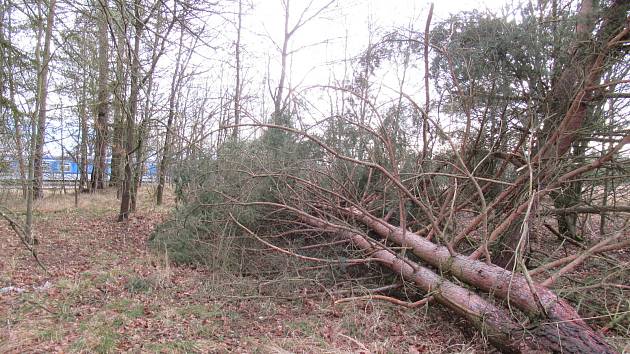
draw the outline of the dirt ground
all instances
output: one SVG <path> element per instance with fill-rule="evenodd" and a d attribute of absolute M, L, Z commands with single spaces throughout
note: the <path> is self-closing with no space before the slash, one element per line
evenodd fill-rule
<path fill-rule="evenodd" d="M 149 192 L 143 196 L 138 212 L 125 223 L 116 223 L 117 201 L 112 191 L 95 195 L 81 195 L 77 209 L 72 195 L 50 195 L 38 203 L 35 215 L 35 233 L 39 240 L 37 252 L 49 275 L 39 268 L 4 221 L 0 225 L 0 353 L 84 352 L 88 353 L 133 352 L 183 353 L 188 352 L 211 353 L 233 352 L 244 353 L 396 353 L 484 352 L 491 349 L 479 335 L 454 316 L 435 305 L 414 309 L 409 309 L 382 302 L 353 302 L 333 307 L 329 298 L 299 296 L 308 291 L 301 285 L 280 287 L 260 295 L 261 280 L 199 268 L 181 267 L 170 264 L 167 254 L 157 255 L 148 250 L 147 239 L 155 225 L 164 219 L 173 205 L 157 208 L 151 204 Z M 5 198 L 5 203 L 11 204 L 11 198 Z M 19 210 L 19 205 L 8 205 Z"/>

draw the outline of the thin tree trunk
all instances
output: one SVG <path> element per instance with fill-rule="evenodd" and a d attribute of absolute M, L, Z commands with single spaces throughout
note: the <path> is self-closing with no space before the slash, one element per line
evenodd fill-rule
<path fill-rule="evenodd" d="M 130 107 L 129 112 L 125 114 L 126 122 L 126 138 L 124 155 L 122 157 L 124 165 L 124 172 L 121 189 L 121 203 L 118 221 L 123 221 L 127 220 L 131 211 L 131 202 L 132 190 L 134 182 L 132 169 L 135 138 L 135 119 L 137 115 L 140 84 L 140 60 L 139 58 L 140 44 L 143 28 L 143 24 L 140 18 L 140 0 L 134 0 L 134 42 L 133 51 L 131 52 L 132 58 L 131 72 L 130 73 L 131 77 L 130 98 L 129 96 Z"/>
<path fill-rule="evenodd" d="M 179 92 L 179 84 L 181 80 L 180 75 L 181 58 L 183 46 L 183 28 L 181 28 L 180 35 L 178 53 L 176 58 L 175 69 L 171 83 L 171 91 L 169 97 L 169 108 L 163 149 L 158 171 L 158 183 L 156 197 L 156 201 L 157 205 L 161 205 L 163 201 L 164 188 L 166 180 L 166 171 L 169 165 L 170 153 L 172 141 L 173 126 L 176 114 L 176 99 Z"/>
<path fill-rule="evenodd" d="M 41 73 L 43 64 L 41 58 L 41 49 L 42 35 L 44 30 L 41 18 L 39 21 L 35 51 L 36 67 L 38 71 L 37 80 L 37 95 L 36 108 L 31 119 L 31 131 L 29 149 L 28 183 L 28 187 L 25 223 L 25 229 L 27 241 L 30 245 L 35 245 L 37 240 L 33 233 L 33 208 L 36 191 L 35 186 L 36 155 L 38 134 L 36 114 L 38 106 L 41 102 L 40 96 L 42 81 Z M 38 15 L 41 15 L 41 7 L 38 1 Z"/>
<path fill-rule="evenodd" d="M 134 43 L 133 50 L 129 52 L 133 57 L 131 68 L 130 110 L 127 116 L 126 132 L 127 136 L 125 156 L 125 167 L 124 180 L 122 186 L 121 207 L 118 220 L 121 221 L 127 220 L 129 213 L 133 211 L 135 206 L 136 188 L 139 184 L 141 175 L 133 177 L 133 157 L 134 151 L 142 157 L 142 144 L 145 136 L 139 136 L 139 146 L 134 147 L 135 139 L 135 120 L 138 115 L 138 108 L 139 92 L 141 87 L 147 79 L 151 80 L 150 84 L 152 85 L 153 75 L 156 65 L 159 59 L 164 52 L 168 35 L 177 21 L 177 1 L 171 10 L 172 16 L 170 23 L 164 29 L 159 25 L 162 21 L 163 12 L 161 8 L 154 6 L 144 19 L 140 18 L 141 0 L 134 0 Z M 151 17 L 155 14 L 154 10 L 157 10 L 157 25 L 155 31 L 155 40 L 153 44 L 153 53 L 150 65 L 141 78 L 140 73 L 140 45 L 142 33 L 145 25 Z M 150 97 L 150 91 L 147 95 L 148 100 Z M 164 2 L 159 4 L 166 6 Z M 137 161 L 138 164 L 144 161 Z"/>
<path fill-rule="evenodd" d="M 80 141 L 80 160 L 79 171 L 80 173 L 79 190 L 83 192 L 89 191 L 88 176 L 88 129 L 87 122 L 88 118 L 87 107 L 87 73 L 85 69 L 83 71 L 83 77 L 86 78 L 82 83 L 81 96 L 81 101 L 79 105 L 80 133 L 81 136 Z"/>
<path fill-rule="evenodd" d="M 12 112 L 14 132 L 14 138 L 20 184 L 23 198 L 27 199 L 28 187 L 26 177 L 26 166 L 24 154 L 21 113 L 18 110 L 15 104 L 15 85 L 13 73 L 13 53 L 9 49 L 4 52 L 6 63 L 6 74 L 7 88 L 9 92 L 10 108 Z M 0 40 L 12 44 L 12 34 L 13 30 L 12 25 L 12 7 L 5 1 L 4 5 L 5 11 L 2 15 L 6 16 L 6 20 L 3 16 L 0 26 Z"/>
<path fill-rule="evenodd" d="M 425 111 L 423 116 L 422 129 L 423 148 L 422 153 L 422 160 L 426 159 L 429 154 L 429 140 L 428 142 L 429 128 L 428 124 L 429 122 L 428 116 L 430 109 L 430 89 L 429 74 L 429 40 L 430 26 L 432 18 L 434 4 L 431 2 L 425 26 L 424 43 L 424 65 L 425 101 Z"/>
<path fill-rule="evenodd" d="M 45 141 L 45 134 L 47 107 L 48 81 L 49 63 L 51 59 L 50 51 L 54 21 L 56 0 L 50 0 L 48 8 L 47 20 L 45 32 L 44 49 L 41 61 L 41 66 L 38 78 L 38 92 L 37 96 L 38 116 L 36 138 L 36 144 L 35 153 L 33 157 L 34 161 L 34 173 L 35 183 L 33 187 L 33 197 L 36 199 L 43 197 L 43 152 Z"/>
<path fill-rule="evenodd" d="M 284 28 L 284 35 L 281 56 L 281 66 L 280 77 L 274 100 L 274 112 L 273 114 L 272 123 L 276 125 L 284 125 L 284 121 L 281 117 L 283 109 L 283 105 L 284 99 L 283 99 L 286 76 L 288 53 L 288 45 L 292 33 L 289 30 L 290 0 L 287 0 L 285 5 Z"/>
<path fill-rule="evenodd" d="M 97 116 L 95 130 L 96 134 L 92 175 L 92 190 L 104 189 L 107 145 L 108 138 L 109 110 L 108 75 L 108 53 L 109 49 L 108 36 L 107 11 L 108 1 L 104 0 L 101 4 L 102 13 L 98 20 L 98 54 L 99 66 L 98 89 Z"/>
<path fill-rule="evenodd" d="M 154 84 L 154 76 L 150 71 L 145 77 L 148 81 L 146 88 L 145 95 L 144 114 L 138 130 L 138 134 L 137 144 L 135 148 L 136 160 L 133 177 L 133 184 L 131 190 L 131 203 L 130 207 L 132 212 L 135 212 L 137 208 L 137 194 L 141 186 L 145 170 L 145 144 L 148 134 L 148 126 L 152 111 L 151 102 L 151 97 Z M 159 30 L 155 34 L 152 49 L 151 63 L 156 63 L 157 59 L 160 54 L 160 42 L 161 34 Z M 160 29 L 162 22 L 162 12 L 157 12 L 156 28 Z"/>
<path fill-rule="evenodd" d="M 18 167 L 20 182 L 22 192 L 22 196 L 25 200 L 27 197 L 28 189 L 28 185 L 26 179 L 26 165 L 24 156 L 24 152 L 21 122 L 20 116 L 17 114 L 13 114 L 14 121 L 13 119 L 15 133 L 14 142 L 15 140 Z M 15 102 L 15 93 L 14 84 L 12 78 L 9 78 L 10 84 L 9 82 L 10 98 L 11 102 Z"/>
<path fill-rule="evenodd" d="M 60 167 L 61 173 L 62 191 L 64 195 L 67 194 L 65 182 L 65 172 L 66 174 L 65 165 L 66 165 L 65 161 L 65 157 L 64 134 L 64 118 L 63 105 L 61 105 L 60 110 L 60 128 L 61 156 L 61 169 Z"/>
<path fill-rule="evenodd" d="M 120 182 L 122 179 L 121 169 L 124 151 L 124 121 L 126 102 L 125 96 L 127 80 L 123 64 L 123 60 L 125 53 L 122 49 L 122 44 L 125 40 L 125 34 L 121 30 L 117 36 L 118 48 L 118 52 L 116 56 L 116 85 L 114 99 L 114 122 L 112 142 L 112 154 L 110 168 L 110 186 L 117 186 L 117 194 L 119 198 L 121 189 Z"/>
<path fill-rule="evenodd" d="M 131 189 L 131 202 L 130 206 L 131 212 L 135 212 L 137 209 L 137 193 L 141 186 L 145 167 L 145 142 L 147 135 L 147 126 L 146 128 L 147 121 L 144 117 L 138 128 L 137 137 L 138 135 L 137 142 L 135 149 L 135 161 L 133 175 L 133 183 Z M 150 88 L 147 92 L 150 93 Z M 147 104 L 148 102 L 148 96 L 147 98 Z M 149 111 L 147 106 L 147 112 Z"/>
<path fill-rule="evenodd" d="M 238 141 L 239 133 L 239 129 L 241 108 L 241 42 L 242 20 L 242 0 L 238 0 L 237 29 L 237 36 L 235 52 L 236 69 L 234 105 L 234 124 L 235 126 L 232 133 L 232 138 L 234 142 Z"/>

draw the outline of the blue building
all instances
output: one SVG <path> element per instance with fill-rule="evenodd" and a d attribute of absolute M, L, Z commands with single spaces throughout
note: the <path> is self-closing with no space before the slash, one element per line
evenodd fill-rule
<path fill-rule="evenodd" d="M 46 157 L 42 160 L 43 174 L 43 179 L 57 181 L 62 180 L 78 180 L 80 177 L 80 172 L 79 163 L 70 159 L 64 159 L 52 157 Z M 142 181 L 155 181 L 157 177 L 157 165 L 152 162 L 144 162 Z M 5 179 L 20 179 L 19 170 L 17 161 L 8 161 L 9 171 L 0 171 L 0 178 Z M 106 161 L 106 168 L 105 172 L 107 176 L 111 176 L 111 160 L 109 157 Z M 93 162 L 88 160 L 87 171 L 88 175 L 92 173 L 93 167 Z"/>

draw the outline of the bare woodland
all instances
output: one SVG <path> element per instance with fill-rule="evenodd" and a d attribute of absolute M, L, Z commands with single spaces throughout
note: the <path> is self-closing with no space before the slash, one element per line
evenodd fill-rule
<path fill-rule="evenodd" d="M 145 189 L 159 206 L 171 191 L 177 203 L 149 238 L 154 252 L 167 253 L 173 262 L 280 280 L 291 273 L 321 283 L 320 298 L 338 307 L 347 302 L 384 301 L 405 308 L 439 305 L 463 319 L 499 352 L 612 353 L 630 350 L 630 184 L 630 83 L 629 78 L 630 2 L 623 0 L 540 0 L 507 5 L 502 14 L 482 11 L 452 13 L 448 18 L 435 19 L 436 4 L 419 4 L 423 14 L 412 24 L 402 21 L 395 27 L 368 26 L 364 47 L 351 53 L 347 31 L 311 44 L 300 36 L 339 19 L 335 15 L 348 4 L 343 0 L 277 0 L 279 36 L 252 32 L 259 3 L 248 1 L 142 0 L 38 1 L 2 0 L 0 33 L 1 69 L 0 172 L 14 171 L 13 192 L 25 201 L 21 212 L 0 205 L 0 214 L 37 263 L 39 235 L 33 227 L 33 209 L 44 196 L 45 149 L 79 165 L 75 198 L 88 199 L 104 190 L 115 190 L 119 200 L 118 222 L 129 223 L 138 208 L 138 191 Z M 336 42 L 340 60 L 330 60 L 314 82 L 294 72 L 302 52 Z M 339 271 L 382 275 L 363 296 L 345 296 L 333 279 Z M 263 57 L 256 57 L 252 38 L 266 43 Z M 157 168 L 154 181 L 143 180 L 150 163 Z"/>

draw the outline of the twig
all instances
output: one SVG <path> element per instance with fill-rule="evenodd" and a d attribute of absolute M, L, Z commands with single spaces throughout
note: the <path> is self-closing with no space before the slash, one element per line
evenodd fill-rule
<path fill-rule="evenodd" d="M 356 339 L 340 333 L 336 333 L 338 334 L 336 335 L 344 338 L 354 343 L 366 352 L 370 352 L 368 348 L 362 343 L 360 342 Z"/>
<path fill-rule="evenodd" d="M 347 264 L 362 263 L 368 263 L 374 261 L 370 258 L 364 259 L 344 260 L 344 261 L 333 260 L 311 257 L 306 256 L 295 253 L 283 248 L 274 245 L 266 241 L 245 226 L 240 223 L 231 213 L 229 213 L 230 217 L 234 223 L 250 235 L 268 247 L 278 252 L 295 257 L 299 259 L 310 261 L 322 262 L 329 263 L 343 263 Z"/>
<path fill-rule="evenodd" d="M 434 298 L 431 296 L 427 297 L 415 302 L 408 302 L 404 301 L 391 297 L 383 295 L 371 294 L 373 295 L 368 295 L 356 297 L 352 297 L 340 299 L 334 302 L 335 305 L 350 302 L 359 301 L 363 301 L 380 300 L 392 303 L 396 305 L 402 306 L 408 308 L 416 308 L 422 306 L 426 304 Z"/>
<path fill-rule="evenodd" d="M 41 262 L 39 259 L 35 249 L 27 240 L 26 233 L 22 226 L 16 222 L 13 218 L 6 214 L 4 211 L 0 210 L 0 216 L 6 220 L 9 224 L 27 250 L 29 251 L 39 267 L 50 277 L 51 274 Z M 10 212 L 10 210 L 3 207 L 6 211 Z"/>
<path fill-rule="evenodd" d="M 531 276 L 537 275 L 541 273 L 558 267 L 562 265 L 570 262 L 577 258 L 580 255 L 575 254 L 562 258 L 556 260 L 540 266 L 537 268 L 529 272 Z M 608 245 L 595 249 L 592 254 L 612 251 L 630 247 L 630 240 L 626 241 L 623 241 L 616 244 Z"/>
<path fill-rule="evenodd" d="M 541 283 L 542 286 L 549 287 L 554 283 L 564 274 L 575 269 L 578 265 L 582 263 L 589 257 L 599 248 L 603 247 L 610 243 L 618 239 L 622 236 L 622 232 L 616 236 L 611 238 L 607 238 L 601 241 L 597 244 L 581 254 L 568 264 L 559 270 L 557 272 Z"/>

